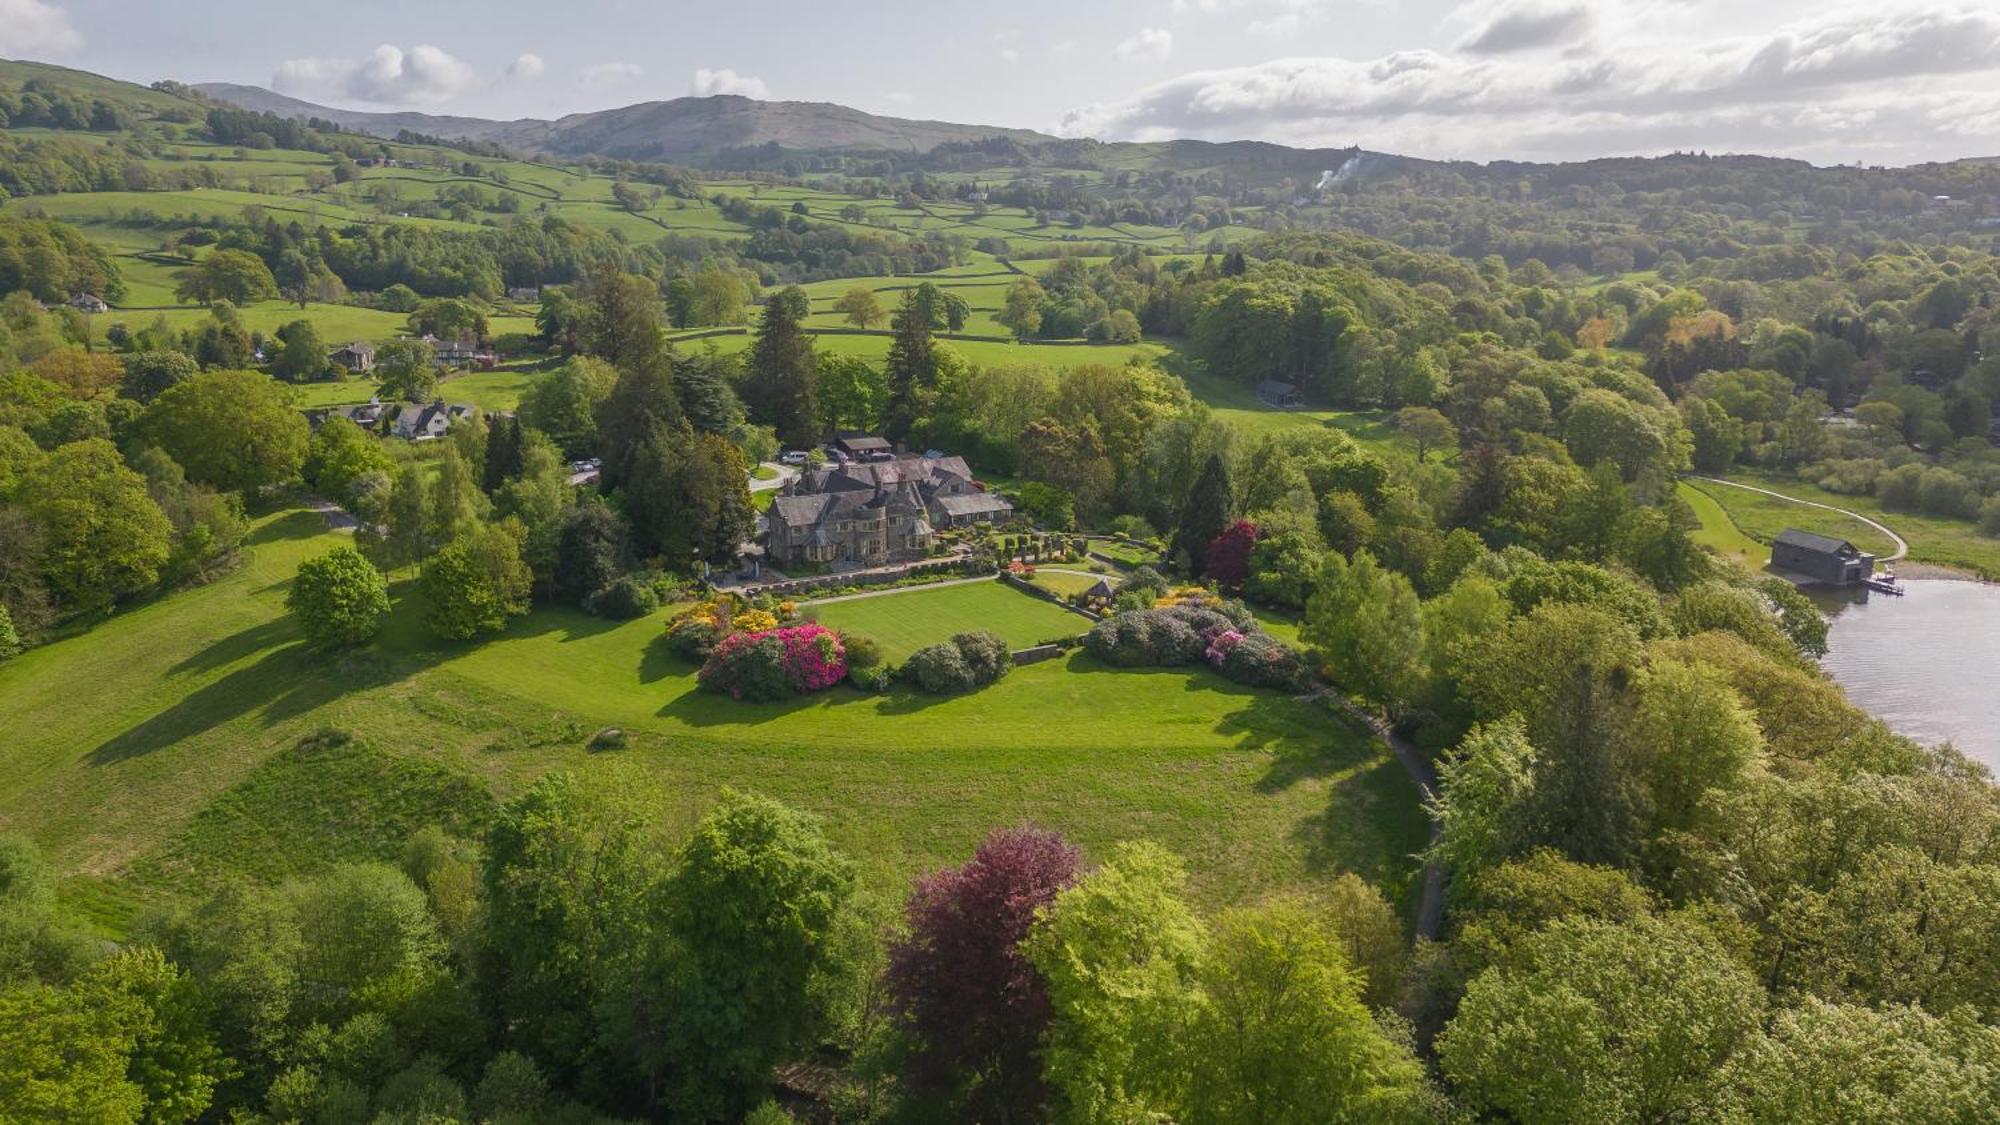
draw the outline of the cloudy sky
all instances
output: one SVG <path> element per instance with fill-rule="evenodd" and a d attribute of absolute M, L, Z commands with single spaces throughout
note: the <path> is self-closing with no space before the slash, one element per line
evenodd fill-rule
<path fill-rule="evenodd" d="M 1896 163 L 2000 154 L 2000 0 L 1757 0 L 1014 0 L 1006 4 L 895 0 L 766 0 L 758 4 L 648 0 L 342 0 L 338 5 L 271 0 L 0 0 L 0 57 L 45 59 L 144 82 L 163 77 L 262 84 L 307 100 L 358 109 L 411 109 L 492 117 L 548 116 L 694 93 L 834 101 L 881 113 L 1034 128 L 1107 139 L 1248 138 L 1466 159 L 1561 159 L 1693 149 L 1790 155 L 1822 162 Z"/>

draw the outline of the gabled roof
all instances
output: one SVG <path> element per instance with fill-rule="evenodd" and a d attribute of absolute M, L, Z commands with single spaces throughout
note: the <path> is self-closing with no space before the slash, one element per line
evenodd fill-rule
<path fill-rule="evenodd" d="M 1013 512 L 1013 505 L 1003 497 L 992 493 L 971 493 L 963 495 L 943 495 L 935 497 L 933 502 L 943 511 L 954 517 L 1005 512 Z"/>
<path fill-rule="evenodd" d="M 1796 548 L 1829 555 L 1856 555 L 1861 552 L 1847 541 L 1796 529 L 1787 529 L 1778 535 L 1776 541 Z"/>

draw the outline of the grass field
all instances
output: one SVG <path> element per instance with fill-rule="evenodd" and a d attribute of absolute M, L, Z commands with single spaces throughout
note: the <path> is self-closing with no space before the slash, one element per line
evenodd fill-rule
<path fill-rule="evenodd" d="M 1424 824 L 1409 783 L 1382 748 L 1339 727 L 1322 709 L 1234 685 L 1206 671 L 1112 671 L 1080 655 L 1023 669 L 971 697 L 869 696 L 844 688 L 781 705 L 746 705 L 695 690 L 692 671 L 658 644 L 664 615 L 618 624 L 555 608 L 537 611 L 483 645 L 442 644 L 428 639 L 408 574 L 396 586 L 397 612 L 376 646 L 336 657 L 307 652 L 281 606 L 297 563 L 338 543 L 312 514 L 292 510 L 258 519 L 245 566 L 217 583 L 152 601 L 0 666 L 0 831 L 25 832 L 46 848 L 63 877 L 63 894 L 115 935 L 144 902 L 184 895 L 232 874 L 271 879 L 358 854 L 392 855 L 408 826 L 429 820 L 469 823 L 549 769 L 626 770 L 657 790 L 675 823 L 694 817 L 722 785 L 754 789 L 826 816 L 833 840 L 855 857 L 870 889 L 898 897 L 915 874 L 962 858 L 990 827 L 1031 820 L 1067 831 L 1095 856 L 1121 838 L 1154 837 L 1188 857 L 1200 900 L 1218 906 L 1314 885 L 1337 870 L 1357 870 L 1408 904 Z M 984 585 L 947 599 L 931 594 L 830 605 L 896 645 L 953 632 L 940 601 L 1010 596 L 1008 620 L 976 622 L 1036 639 L 1083 623 L 1015 593 Z M 352 732 L 370 752 L 302 754 L 290 748 L 328 726 Z M 610 724 L 629 731 L 627 750 L 590 753 L 590 734 Z M 922 618 L 897 640 L 888 635 L 895 617 Z"/>
<path fill-rule="evenodd" d="M 1983 536 L 1972 521 L 1884 509 L 1874 497 L 1833 494 L 1806 482 L 1772 474 L 1740 469 L 1729 474 L 1729 479 L 1776 491 L 1803 500 L 1829 504 L 1869 516 L 1893 529 L 1910 544 L 1910 559 L 1970 571 L 1989 579 L 2000 578 L 2000 539 Z M 1886 555 L 1893 550 L 1887 539 L 1863 523 L 1821 510 L 1807 508 L 1736 489 L 1706 486 L 1746 530 L 1766 542 L 1787 525 L 1848 539 L 1864 550 Z"/>
<path fill-rule="evenodd" d="M 1698 483 L 1683 480 L 1677 487 L 1677 495 L 1691 507 L 1701 525 L 1691 536 L 1697 545 L 1707 548 L 1717 556 L 1745 566 L 1752 570 L 1761 570 L 1769 559 L 1768 547 L 1738 527 L 1725 506 Z M 1718 492 L 1727 490 L 1714 486 L 1706 486 Z"/>
<path fill-rule="evenodd" d="M 1691 482 L 1721 508 L 1740 532 L 1757 542 L 1765 558 L 1757 563 L 1758 567 L 1768 560 L 1768 544 L 1789 527 L 1848 540 L 1862 550 L 1884 557 L 1894 552 L 1894 544 L 1874 528 L 1845 515 L 1725 486 Z M 1791 496 L 1861 511 L 1866 510 L 1851 497 L 1838 497 L 1795 481 L 1772 478 L 1754 478 L 1747 474 L 1735 473 L 1729 479 L 1779 491 Z M 1900 530 L 1904 522 L 1900 516 L 1881 516 L 1882 522 Z M 1918 540 L 1908 531 L 1901 531 L 1911 541 L 1914 552 Z"/>
<path fill-rule="evenodd" d="M 1393 429 L 1384 414 L 1374 411 L 1353 412 L 1311 409 L 1285 409 L 1269 406 L 1258 398 L 1253 389 L 1197 369 L 1190 363 L 1177 363 L 1172 365 L 1194 395 L 1208 405 L 1216 418 L 1230 424 L 1251 439 L 1292 428 L 1332 426 L 1348 432 L 1365 441 L 1383 441 L 1393 436 Z"/>
<path fill-rule="evenodd" d="M 996 633 L 1017 649 L 1087 630 L 1091 623 L 1084 618 L 995 581 L 933 589 L 914 589 L 817 605 L 808 603 L 802 608 L 830 628 L 862 634 L 881 643 L 886 660 L 899 663 L 917 649 L 960 633 L 983 630 Z"/>

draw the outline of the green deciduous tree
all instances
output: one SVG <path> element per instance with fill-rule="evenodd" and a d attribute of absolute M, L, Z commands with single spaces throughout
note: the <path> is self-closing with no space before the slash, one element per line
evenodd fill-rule
<path fill-rule="evenodd" d="M 770 801 L 725 790 L 716 808 L 702 820 L 681 852 L 679 868 L 661 890 L 661 913 L 671 938 L 669 1055 L 675 1066 L 672 1101 L 683 1115 L 705 1118 L 744 1112 L 761 1097 L 771 1067 L 803 1044 L 825 1015 L 816 1002 L 814 983 L 831 970 L 829 939 L 853 892 L 852 866 L 826 843 L 817 819 Z"/>
<path fill-rule="evenodd" d="M 123 394 L 140 402 L 149 402 L 165 391 L 194 377 L 200 369 L 191 355 L 175 350 L 131 352 L 122 357 L 125 368 Z"/>
<path fill-rule="evenodd" d="M 331 365 L 326 345 L 312 321 L 302 319 L 287 323 L 278 329 L 276 336 L 281 345 L 272 361 L 273 374 L 280 378 L 298 382 L 321 378 Z"/>
<path fill-rule="evenodd" d="M 1202 993 L 1188 1026 L 1177 1037 L 1186 1070 L 1186 1087 L 1173 1118 L 1193 1125 L 1254 1122 L 1272 1125 L 1319 1123 L 1420 1121 L 1421 1068 L 1408 1049 L 1386 1038 L 1361 1001 L 1362 981 L 1350 966 L 1342 936 L 1313 903 L 1286 898 L 1257 908 L 1228 913 L 1218 920 L 1197 978 Z"/>
<path fill-rule="evenodd" d="M 145 479 L 126 466 L 113 445 L 99 438 L 64 445 L 50 454 L 43 471 L 20 489 L 19 500 L 42 534 L 41 559 L 49 586 L 65 601 L 82 608 L 101 607 L 152 586 L 169 556 L 173 527 L 148 492 Z"/>
<path fill-rule="evenodd" d="M 1457 1013 L 1437 1043 L 1444 1072 L 1472 1107 L 1527 1124 L 1587 1121 L 1661 1121 L 1700 1118 L 1724 1104 L 1717 1069 L 1756 1035 L 1764 1001 L 1756 984 L 1716 941 L 1689 921 L 1639 921 L 1621 925 L 1590 921 L 1562 921 L 1523 942 L 1521 969 L 1495 967 L 1472 982 Z"/>
<path fill-rule="evenodd" d="M 1308 603 L 1302 639 L 1312 645 L 1337 682 L 1395 711 L 1423 695 L 1425 664 L 1423 608 L 1409 580 L 1400 573 L 1382 568 L 1368 551 L 1360 551 L 1350 564 L 1337 554 L 1328 554 L 1321 565 L 1318 588 Z"/>
<path fill-rule="evenodd" d="M 349 419 L 336 415 L 325 420 L 310 438 L 301 471 L 306 480 L 323 495 L 343 504 L 351 498 L 356 482 L 368 473 L 392 473 L 396 464 L 378 439 L 364 431 Z"/>
<path fill-rule="evenodd" d="M 870 329 L 882 323 L 887 315 L 879 303 L 875 290 L 866 286 L 856 286 L 849 289 L 835 304 L 834 311 L 839 313 L 854 327 Z"/>
<path fill-rule="evenodd" d="M 518 532 L 510 527 L 475 523 L 424 563 L 421 584 L 427 603 L 427 624 L 441 637 L 460 641 L 502 630 L 510 617 L 527 613 L 532 577 L 522 558 Z"/>
<path fill-rule="evenodd" d="M 184 301 L 193 300 L 205 306 L 222 299 L 239 306 L 277 297 L 278 286 L 270 270 L 256 255 L 244 250 L 218 249 L 208 254 L 195 266 L 177 273 L 176 299 Z"/>
<path fill-rule="evenodd" d="M 309 642 L 321 648 L 360 644 L 372 638 L 390 609 L 386 582 L 377 568 L 352 547 L 342 547 L 301 563 L 286 602 Z"/>
<path fill-rule="evenodd" d="M 253 491 L 297 480 L 306 456 L 311 431 L 283 386 L 259 372 L 212 370 L 161 393 L 138 422 L 140 436 L 168 453 L 186 472 L 189 479 L 224 490 Z"/>
<path fill-rule="evenodd" d="M 378 349 L 374 374 L 379 381 L 378 394 L 388 401 L 429 402 L 435 397 L 437 382 L 432 350 L 419 340 L 400 339 L 383 344 Z"/>
<path fill-rule="evenodd" d="M 1009 286 L 1003 307 L 996 317 L 999 323 L 1013 331 L 1018 339 L 1025 339 L 1034 335 L 1040 330 L 1043 318 L 1041 309 L 1047 295 L 1037 281 L 1030 277 L 1022 277 Z"/>
<path fill-rule="evenodd" d="M 1072 888 L 1063 892 L 1023 943 L 1023 950 L 1047 983 L 1053 1018 L 1044 1048 L 1045 1076 L 1066 1102 L 1067 1119 L 1079 1121 L 1129 1120 L 1170 1110 L 1185 1079 L 1172 1031 L 1186 1026 L 1197 1010 L 1196 974 L 1207 934 L 1184 900 L 1186 873 L 1180 861 L 1155 844 L 1121 844 L 1111 859 Z"/>
<path fill-rule="evenodd" d="M 643 788 L 621 784 L 635 779 L 620 776 L 588 782 L 574 774 L 556 773 L 543 777 L 508 805 L 489 834 L 483 877 L 488 923 L 483 942 L 492 968 L 491 1001 L 512 1030 L 511 1040 L 565 1084 L 605 1066 L 609 1049 L 599 1038 L 598 1008 L 609 996 L 634 984 L 633 965 L 645 942 L 647 895 L 663 873 L 663 860 L 647 836 L 644 810 L 632 797 Z"/>

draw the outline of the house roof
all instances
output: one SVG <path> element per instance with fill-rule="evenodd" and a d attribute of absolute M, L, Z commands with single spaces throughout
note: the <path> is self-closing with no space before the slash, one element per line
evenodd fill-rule
<path fill-rule="evenodd" d="M 1297 393 L 1297 389 L 1294 384 L 1276 380 L 1264 380 L 1257 385 L 1256 392 L 1260 395 L 1268 396 L 1273 395 L 1289 395 Z"/>
<path fill-rule="evenodd" d="M 807 473 L 801 482 L 800 491 L 809 492 L 874 490 L 879 487 L 907 483 L 921 484 L 934 482 L 941 474 L 971 480 L 971 471 L 962 457 L 932 459 L 907 457 L 891 461 L 838 465 Z"/>
<path fill-rule="evenodd" d="M 993 493 L 972 493 L 963 495 L 949 495 L 937 496 L 934 501 L 940 509 L 953 517 L 1014 511 L 1013 505 L 1003 497 Z"/>
<path fill-rule="evenodd" d="M 1859 554 L 1859 550 L 1847 541 L 1796 529 L 1787 529 L 1778 535 L 1776 541 L 1796 548 L 1823 554 L 1849 556 Z"/>
<path fill-rule="evenodd" d="M 787 525 L 803 525 L 817 522 L 835 505 L 839 498 L 836 494 L 813 494 L 809 495 L 782 495 L 774 498 L 769 513 Z"/>
<path fill-rule="evenodd" d="M 893 448 L 890 442 L 879 436 L 860 433 L 844 433 L 836 437 L 836 443 L 847 450 L 859 452 L 888 451 Z"/>

